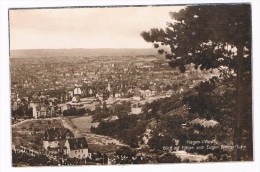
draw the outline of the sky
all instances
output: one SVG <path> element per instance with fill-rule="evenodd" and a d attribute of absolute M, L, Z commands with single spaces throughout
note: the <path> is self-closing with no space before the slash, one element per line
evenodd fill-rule
<path fill-rule="evenodd" d="M 176 12 L 185 7 L 181 6 L 160 6 L 154 7 L 139 7 L 87 8 L 70 8 L 48 9 L 27 9 L 11 10 L 9 11 L 10 33 L 10 49 L 56 49 L 87 48 L 152 48 L 152 44 L 144 41 L 140 34 L 143 31 L 147 31 L 153 28 L 165 28 L 167 22 L 175 22 L 170 17 L 169 12 Z"/>

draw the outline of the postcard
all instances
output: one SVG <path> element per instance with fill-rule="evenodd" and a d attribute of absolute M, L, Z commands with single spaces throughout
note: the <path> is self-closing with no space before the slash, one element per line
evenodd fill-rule
<path fill-rule="evenodd" d="M 178 4 L 83 6 L 66 6 L 12 7 L 8 8 L 10 92 L 11 148 L 12 168 L 29 167 L 58 166 L 64 169 L 68 166 L 87 167 L 94 166 L 141 165 L 201 164 L 218 164 L 230 162 L 255 162 L 254 145 L 252 73 L 252 3 L 197 4 Z"/>

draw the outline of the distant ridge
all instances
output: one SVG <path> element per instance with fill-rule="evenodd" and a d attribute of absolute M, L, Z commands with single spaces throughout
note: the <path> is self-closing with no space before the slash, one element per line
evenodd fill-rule
<path fill-rule="evenodd" d="M 118 49 L 103 48 L 99 49 L 36 49 L 16 50 L 11 50 L 10 53 L 10 58 L 33 58 L 54 57 L 79 57 L 98 56 L 127 56 L 148 55 L 155 55 L 157 54 L 157 50 L 153 48 L 147 49 Z"/>

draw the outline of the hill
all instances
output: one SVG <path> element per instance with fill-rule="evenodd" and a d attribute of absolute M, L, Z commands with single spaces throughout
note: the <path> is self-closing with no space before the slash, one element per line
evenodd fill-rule
<path fill-rule="evenodd" d="M 75 57 L 104 56 L 128 56 L 149 55 L 155 55 L 157 54 L 157 50 L 152 48 L 150 49 L 114 49 L 104 48 L 102 49 L 36 49 L 16 50 L 11 50 L 10 53 L 10 58 L 32 58 L 53 57 L 65 57 L 63 56 L 70 57 Z"/>

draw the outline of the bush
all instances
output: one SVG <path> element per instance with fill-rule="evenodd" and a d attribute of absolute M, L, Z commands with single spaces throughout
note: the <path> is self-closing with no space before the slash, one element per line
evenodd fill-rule
<path fill-rule="evenodd" d="M 158 162 L 161 163 L 180 163 L 181 161 L 181 159 L 177 157 L 177 156 L 173 154 L 168 153 L 164 155 L 163 156 L 158 158 Z"/>
<path fill-rule="evenodd" d="M 63 111 L 63 116 L 81 116 L 85 114 L 87 112 L 84 108 L 80 109 L 77 110 L 74 106 L 73 108 L 66 110 Z"/>

